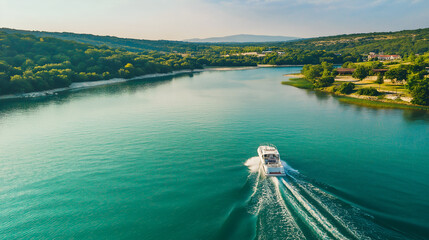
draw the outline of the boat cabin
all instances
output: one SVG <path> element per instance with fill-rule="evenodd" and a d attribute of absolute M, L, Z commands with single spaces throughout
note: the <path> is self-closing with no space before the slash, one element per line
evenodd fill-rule
<path fill-rule="evenodd" d="M 265 164 L 275 164 L 279 162 L 279 155 L 277 154 L 263 154 L 263 159 L 264 157 Z"/>
<path fill-rule="evenodd" d="M 261 145 L 257 150 L 261 164 L 263 167 L 266 176 L 285 176 L 285 171 L 283 165 L 280 160 L 280 155 L 277 149 L 274 145 L 268 144 L 266 145 Z"/>

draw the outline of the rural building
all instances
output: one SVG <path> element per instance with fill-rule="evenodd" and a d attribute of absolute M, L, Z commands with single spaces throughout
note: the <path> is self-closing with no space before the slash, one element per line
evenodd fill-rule
<path fill-rule="evenodd" d="M 369 60 L 377 58 L 377 59 L 382 61 L 385 60 L 396 60 L 401 59 L 401 56 L 399 55 L 384 55 L 376 54 L 372 52 L 368 55 L 368 60 Z"/>

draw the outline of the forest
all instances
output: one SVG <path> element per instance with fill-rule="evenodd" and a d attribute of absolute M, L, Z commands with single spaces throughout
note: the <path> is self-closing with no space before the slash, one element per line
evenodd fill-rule
<path fill-rule="evenodd" d="M 287 49 L 281 56 L 275 51 L 268 53 L 262 58 L 255 55 L 241 55 L 242 52 L 255 51 L 263 51 L 263 47 L 214 46 L 198 52 L 183 54 L 174 52 L 150 51 L 131 52 L 121 48 L 113 48 L 106 45 L 98 46 L 50 37 L 37 37 L 33 35 L 25 34 L 0 32 L 0 94 L 12 94 L 39 91 L 69 86 L 73 82 L 94 81 L 103 79 L 120 78 L 129 78 L 154 73 L 166 73 L 177 70 L 190 69 L 199 69 L 205 66 L 255 66 L 259 64 L 290 64 L 319 63 L 323 61 L 338 63 L 357 59 L 350 55 L 338 55 L 324 51 L 314 51 Z"/>
<path fill-rule="evenodd" d="M 0 33 L 0 95 L 9 94 L 15 94 L 66 87 L 75 82 L 92 81 L 116 78 L 129 78 L 154 73 L 166 73 L 177 70 L 187 69 L 192 70 L 212 66 L 255 66 L 259 64 L 280 65 L 291 65 L 320 64 L 324 62 L 331 64 L 341 64 L 345 62 L 361 62 L 364 55 L 370 51 L 401 54 L 405 57 L 429 51 L 429 28 L 389 33 L 358 34 L 334 36 L 275 43 L 221 43 L 214 44 L 159 40 L 160 41 L 131 39 L 85 34 L 40 32 L 36 31 L 26 31 L 1 28 Z"/>
<path fill-rule="evenodd" d="M 103 79 L 119 78 L 128 78 L 153 73 L 164 73 L 176 70 L 201 68 L 194 57 L 183 57 L 179 54 L 161 53 L 152 51 L 135 53 L 121 49 L 104 46 L 98 47 L 86 44 L 52 38 L 36 37 L 32 35 L 6 34 L 0 32 L 0 94 L 21 93 L 67 87 L 73 82 L 92 81 Z"/>
<path fill-rule="evenodd" d="M 317 50 L 333 51 L 340 54 L 367 54 L 370 52 L 389 54 L 398 54 L 406 57 L 413 54 L 422 54 L 429 51 L 429 28 L 422 29 L 398 31 L 399 32 L 389 32 L 367 33 L 343 35 L 305 39 L 298 41 L 293 41 L 280 43 L 276 46 L 281 47 L 285 47 L 294 49 Z"/>
<path fill-rule="evenodd" d="M 61 32 L 28 31 L 4 28 L 0 28 L 0 31 L 8 33 L 30 34 L 39 37 L 51 37 L 79 42 L 99 46 L 106 45 L 110 47 L 123 48 L 129 51 L 139 52 L 140 51 L 156 51 L 186 53 L 194 53 L 198 52 L 211 51 L 215 48 L 221 48 L 233 50 L 239 49 L 243 50 L 249 47 L 260 49 L 271 49 L 276 50 L 287 49 L 315 51 L 318 50 L 332 52 L 339 54 L 350 54 L 355 56 L 359 56 L 364 53 L 373 52 L 389 54 L 398 54 L 403 55 L 418 54 L 422 54 L 429 51 L 429 28 L 410 30 L 406 30 L 395 32 L 384 32 L 366 33 L 350 34 L 294 40 L 285 42 L 245 43 L 194 43 L 178 41 L 160 40 L 148 40 L 121 38 L 109 36 L 100 36 L 89 34 L 81 34 Z"/>

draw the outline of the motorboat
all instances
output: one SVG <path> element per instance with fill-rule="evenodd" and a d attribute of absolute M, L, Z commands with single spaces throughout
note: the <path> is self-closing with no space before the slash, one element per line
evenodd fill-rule
<path fill-rule="evenodd" d="M 266 176 L 285 176 L 285 170 L 280 160 L 280 155 L 277 149 L 274 145 L 270 144 L 266 144 L 268 145 L 262 145 L 258 147 L 257 151 L 259 156 L 262 169 Z"/>

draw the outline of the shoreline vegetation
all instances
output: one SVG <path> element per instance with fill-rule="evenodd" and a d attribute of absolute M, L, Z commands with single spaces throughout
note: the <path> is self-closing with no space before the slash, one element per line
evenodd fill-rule
<path fill-rule="evenodd" d="M 316 88 L 320 90 L 350 95 L 350 91 L 354 92 L 356 86 L 356 94 L 376 96 L 374 100 L 381 99 L 380 95 L 394 102 L 403 101 L 421 105 L 429 105 L 429 82 L 426 75 L 421 72 L 429 67 L 428 37 L 429 28 L 395 32 L 352 35 L 341 35 L 289 42 L 225 44 L 202 44 L 173 41 L 156 41 L 114 38 L 88 35 L 97 39 L 96 44 L 79 34 L 65 33 L 32 32 L 1 28 L 0 33 L 0 99 L 6 99 L 45 96 L 73 89 L 85 88 L 133 80 L 203 71 L 226 70 L 234 70 L 275 67 L 302 66 L 304 77 L 308 82 L 295 80 L 294 84 L 304 88 Z M 375 72 L 375 70 L 386 70 L 386 78 L 393 79 L 390 84 L 383 84 L 383 78 L 371 79 L 364 77 L 355 77 L 356 72 L 360 76 Z M 356 70 L 352 78 L 348 76 L 339 76 L 332 64 L 343 64 L 343 68 Z M 387 56 L 393 56 L 410 60 L 410 63 L 394 62 L 383 63 L 372 61 Z M 396 83 L 406 80 L 406 84 L 401 85 Z M 382 55 L 373 53 L 374 48 Z M 385 53 L 402 55 L 383 55 Z M 384 38 L 373 38 L 376 35 Z"/>
<path fill-rule="evenodd" d="M 423 106 L 400 100 L 395 100 L 383 98 L 375 97 L 360 95 L 354 93 L 350 94 L 343 94 L 336 92 L 332 91 L 332 88 L 314 88 L 313 83 L 306 79 L 304 77 L 302 74 L 296 73 L 298 74 L 286 74 L 283 76 L 290 77 L 287 81 L 282 81 L 281 84 L 286 85 L 292 86 L 297 88 L 310 90 L 324 92 L 332 95 L 339 101 L 344 103 L 351 104 L 368 107 L 377 108 L 387 108 L 404 109 L 425 110 L 429 111 L 429 106 Z"/>
<path fill-rule="evenodd" d="M 86 89 L 94 87 L 114 84 L 132 81 L 139 80 L 156 78 L 172 76 L 177 76 L 183 74 L 198 73 L 208 71 L 225 71 L 242 70 L 246 70 L 267 67 L 278 67 L 276 66 L 258 66 L 256 67 L 209 67 L 201 69 L 189 70 L 185 70 L 173 71 L 169 73 L 162 73 L 148 74 L 127 79 L 123 78 L 116 78 L 103 80 L 80 82 L 72 83 L 69 87 L 57 88 L 48 90 L 31 92 L 27 93 L 14 94 L 0 95 L 0 100 L 16 99 L 27 98 L 33 98 L 49 96 L 55 95 L 61 92 L 72 90 Z"/>
<path fill-rule="evenodd" d="M 115 78 L 106 80 L 102 80 L 82 82 L 78 82 L 70 84 L 70 86 L 61 88 L 57 88 L 48 90 L 25 93 L 16 94 L 0 95 L 0 100 L 12 99 L 27 98 L 33 98 L 54 95 L 58 93 L 71 90 L 84 89 L 94 87 L 119 83 L 137 80 L 153 78 L 170 76 L 174 76 L 182 74 L 189 73 L 200 72 L 197 70 L 192 71 L 190 70 L 183 70 L 179 71 L 175 71 L 168 73 L 163 73 L 149 74 L 127 79 L 123 78 Z"/>
<path fill-rule="evenodd" d="M 378 55 L 372 52 L 368 56 L 366 61 L 358 62 L 345 62 L 340 68 L 334 67 L 333 63 L 323 62 L 320 64 L 314 64 L 304 65 L 300 73 L 285 75 L 290 78 L 289 81 L 283 81 L 282 84 L 304 89 L 310 89 L 330 93 L 338 97 L 341 102 L 351 103 L 373 107 L 418 109 L 429 110 L 429 53 L 421 54 L 412 54 L 403 58 L 399 55 Z"/>
<path fill-rule="evenodd" d="M 55 95 L 60 92 L 72 90 L 85 89 L 100 86 L 113 84 L 131 81 L 138 80 L 154 78 L 171 76 L 175 76 L 188 73 L 196 73 L 208 71 L 230 71 L 245 70 L 261 68 L 289 67 L 299 67 L 304 65 L 267 65 L 261 64 L 256 66 L 252 66 L 234 67 L 235 66 L 225 67 L 222 66 L 218 67 L 206 67 L 202 69 L 173 71 L 169 73 L 162 73 L 148 74 L 127 79 L 123 78 L 116 78 L 104 80 L 81 82 L 72 83 L 69 87 L 58 88 L 47 90 L 41 91 L 37 91 L 25 93 L 13 94 L 0 95 L 0 100 L 14 99 L 27 98 L 34 98 Z"/>

